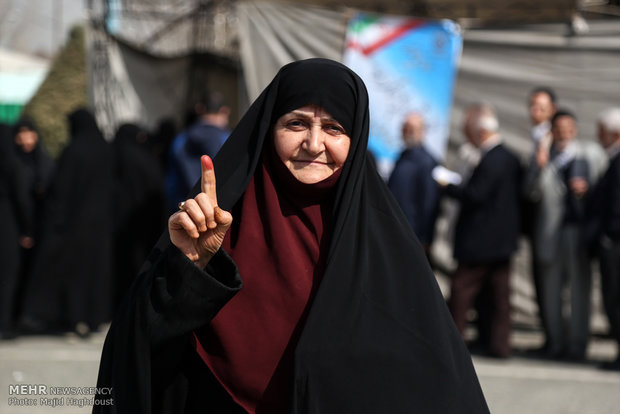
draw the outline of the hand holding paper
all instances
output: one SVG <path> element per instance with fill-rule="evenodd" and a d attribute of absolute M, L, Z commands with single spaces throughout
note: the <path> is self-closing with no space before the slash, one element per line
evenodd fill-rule
<path fill-rule="evenodd" d="M 436 166 L 432 171 L 432 176 L 434 180 L 438 182 L 441 186 L 446 186 L 450 184 L 457 185 L 461 184 L 462 180 L 461 175 L 442 166 Z"/>

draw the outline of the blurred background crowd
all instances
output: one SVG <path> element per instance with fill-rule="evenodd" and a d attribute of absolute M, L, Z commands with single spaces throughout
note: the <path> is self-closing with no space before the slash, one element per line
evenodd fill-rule
<path fill-rule="evenodd" d="M 620 77 L 615 66 L 620 45 L 620 5 L 613 1 L 516 1 L 502 6 L 432 0 L 416 2 L 348 2 L 366 11 L 458 20 L 466 34 L 457 81 L 446 158 L 441 160 L 424 148 L 429 124 L 424 111 L 412 112 L 402 119 L 402 151 L 389 174 L 381 172 L 418 237 L 438 275 L 446 275 L 444 292 L 456 324 L 473 351 L 504 359 L 516 352 L 509 341 L 516 313 L 531 312 L 530 326 L 543 331 L 546 339 L 543 347 L 526 351 L 536 357 L 577 361 L 586 360 L 593 311 L 604 313 L 604 332 L 620 341 L 620 161 Z M 314 1 L 312 7 L 296 2 L 287 7 L 241 5 L 236 16 L 228 14 L 234 2 L 178 1 L 159 10 L 155 2 L 95 1 L 53 1 L 51 36 L 37 46 L 26 46 L 20 18 L 35 11 L 19 2 L 1 0 L 0 7 L 8 11 L 2 19 L 0 74 L 8 59 L 7 50 L 27 52 L 31 63 L 49 62 L 43 73 L 29 68 L 40 77 L 35 89 L 17 103 L 4 98 L 8 89 L 28 90 L 24 78 L 0 78 L 0 188 L 0 338 L 29 334 L 76 332 L 83 336 L 106 327 L 174 210 L 200 176 L 200 155 L 214 156 L 252 97 L 252 67 L 240 69 L 234 53 L 244 53 L 232 31 L 241 32 L 243 18 L 259 26 L 280 13 L 320 18 L 333 22 L 351 11 L 344 8 L 336 14 L 324 7 L 336 2 Z M 517 51 L 531 32 L 538 31 L 534 40 L 551 48 L 520 56 L 508 55 L 503 60 L 501 37 Z M 515 278 L 530 286 L 531 307 L 521 305 Z M 148 23 L 168 11 L 167 24 L 149 32 Z M 85 26 L 73 27 L 67 39 L 57 33 L 83 18 Z M 180 17 L 197 16 L 203 24 L 179 25 Z M 547 26 L 512 32 L 506 30 L 544 22 Z M 514 268 L 516 257 L 526 258 L 526 267 Z M 605 364 L 605 368 L 620 369 L 619 359 Z M 467 326 L 475 326 L 476 336 L 467 335 Z M 602 298 L 602 306 L 593 306 L 592 298 Z M 194 52 L 179 59 L 181 48 Z M 182 36 L 185 43 L 174 43 L 174 34 Z M 259 62 L 262 56 L 251 56 L 250 61 Z"/>

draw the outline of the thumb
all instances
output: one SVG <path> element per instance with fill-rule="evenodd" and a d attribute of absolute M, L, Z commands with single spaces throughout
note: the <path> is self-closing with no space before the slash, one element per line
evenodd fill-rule
<path fill-rule="evenodd" d="M 229 212 L 222 209 L 217 205 L 214 210 L 214 217 L 217 224 L 217 230 L 225 233 L 231 225 L 233 221 L 233 217 Z"/>

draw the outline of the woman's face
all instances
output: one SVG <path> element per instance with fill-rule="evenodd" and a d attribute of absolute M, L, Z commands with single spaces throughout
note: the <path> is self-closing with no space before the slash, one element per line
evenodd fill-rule
<path fill-rule="evenodd" d="M 305 184 L 313 184 L 328 178 L 344 165 L 350 148 L 351 140 L 340 123 L 321 107 L 314 105 L 307 105 L 285 114 L 278 119 L 274 127 L 274 143 L 276 152 L 282 161 L 296 179 Z"/>
<path fill-rule="evenodd" d="M 21 147 L 21 148 L 24 153 L 28 153 L 32 152 L 35 148 L 37 144 L 38 140 L 38 136 L 36 132 L 27 128 L 28 127 L 22 127 L 18 132 L 15 138 L 16 144 Z"/>

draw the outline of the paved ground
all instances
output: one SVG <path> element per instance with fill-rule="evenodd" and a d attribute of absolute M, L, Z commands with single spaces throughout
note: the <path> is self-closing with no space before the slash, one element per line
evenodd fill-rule
<path fill-rule="evenodd" d="M 497 414 L 620 414 L 620 372 L 601 371 L 599 363 L 613 359 L 616 354 L 616 346 L 611 340 L 594 336 L 590 342 L 588 353 L 588 361 L 584 363 L 563 363 L 525 358 L 523 350 L 540 346 L 543 338 L 539 332 L 525 331 L 517 331 L 513 334 L 512 341 L 517 350 L 516 356 L 508 360 L 498 360 L 474 356 L 475 366 L 491 412 Z"/>
<path fill-rule="evenodd" d="M 617 351 L 610 340 L 594 336 L 589 347 L 589 362 L 582 364 L 571 364 L 536 360 L 517 356 L 508 360 L 498 360 L 474 356 L 474 362 L 491 411 L 495 414 L 607 414 L 620 413 L 620 373 L 602 371 L 596 366 L 602 361 L 611 360 Z M 91 412 L 89 389 L 78 390 L 81 394 L 65 398 L 57 407 L 41 406 L 42 398 L 49 398 L 43 402 L 54 403 L 53 397 L 61 397 L 50 395 L 51 387 L 91 387 L 95 385 L 100 351 L 103 341 L 103 334 L 97 334 L 85 340 L 73 336 L 57 337 L 24 337 L 9 341 L 0 342 L 0 414 L 26 414 L 34 413 L 79 414 Z M 542 336 L 538 331 L 518 330 L 513 335 L 513 343 L 519 350 L 541 344 Z M 49 395 L 16 395 L 14 385 L 45 385 Z M 37 407 L 16 405 L 16 400 L 11 400 L 13 405 L 9 405 L 10 398 L 28 402 L 37 401 Z M 70 406 L 68 398 L 73 398 L 72 403 L 86 405 L 81 408 L 76 405 Z"/>
<path fill-rule="evenodd" d="M 103 335 L 96 335 L 84 340 L 75 336 L 53 337 L 39 336 L 23 337 L 13 340 L 0 342 L 0 414 L 34 414 L 41 413 L 74 414 L 89 413 L 92 409 L 88 400 L 93 397 L 89 390 L 80 390 L 79 394 L 67 396 L 61 405 L 54 407 L 40 405 L 43 401 L 53 403 L 52 398 L 61 396 L 51 394 L 48 388 L 48 395 L 17 395 L 14 390 L 11 395 L 11 386 L 22 384 L 33 385 L 43 385 L 47 387 L 95 387 L 98 363 L 103 342 Z M 25 406 L 16 404 L 31 403 L 37 401 L 37 406 Z M 69 403 L 82 404 L 82 408 L 77 405 L 69 405 Z M 50 398 L 50 400 L 42 401 L 41 399 Z M 67 398 L 75 398 L 70 402 Z"/>

